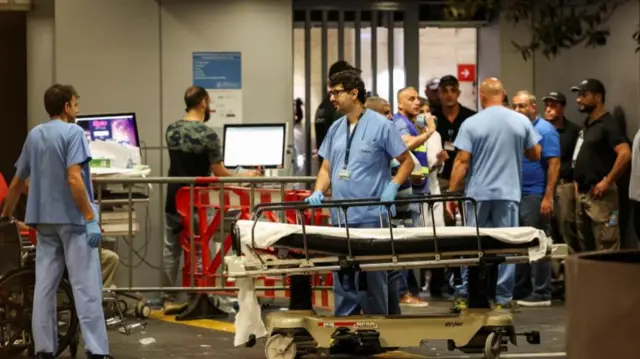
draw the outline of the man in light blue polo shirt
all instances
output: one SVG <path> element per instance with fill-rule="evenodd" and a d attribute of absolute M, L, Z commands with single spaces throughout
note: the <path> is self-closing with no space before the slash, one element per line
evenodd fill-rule
<path fill-rule="evenodd" d="M 343 71 L 330 77 L 330 99 L 337 109 L 345 115 L 331 125 L 318 153 L 324 160 L 318 173 L 314 193 L 304 201 L 312 205 L 320 205 L 324 199 L 323 193 L 331 186 L 332 199 L 379 198 L 383 201 L 394 201 L 401 184 L 405 182 L 413 169 L 414 164 L 406 147 L 392 122 L 376 112 L 364 109 L 365 93 L 364 83 L 357 71 Z M 335 316 L 344 316 L 360 314 L 377 315 L 400 314 L 398 287 L 397 280 L 390 280 L 387 270 L 377 272 L 362 272 L 358 275 L 334 275 Z M 364 207 L 352 207 L 347 210 L 348 225 L 352 228 L 376 228 L 389 225 L 390 220 L 384 207 L 377 205 Z M 331 220 L 333 225 L 344 226 L 345 218 L 341 210 L 332 210 Z M 390 161 L 395 158 L 400 164 L 397 174 L 391 177 Z M 366 289 L 364 285 L 360 278 L 366 278 Z"/>
<path fill-rule="evenodd" d="M 549 235 L 551 231 L 551 217 L 553 213 L 555 191 L 560 169 L 560 139 L 558 131 L 552 124 L 537 115 L 536 97 L 528 91 L 518 91 L 514 97 L 512 103 L 513 109 L 527 117 L 541 137 L 542 160 L 538 161 L 531 161 L 525 158 L 522 167 L 522 198 L 520 204 L 520 226 L 534 227 L 543 230 Z M 516 269 L 516 286 L 514 292 L 514 297 L 519 305 L 530 307 L 551 306 L 551 292 L 550 283 L 552 275 L 552 266 L 550 261 L 538 261 L 533 264 L 517 264 Z M 535 280 L 532 287 L 532 274 Z"/>
<path fill-rule="evenodd" d="M 480 90 L 481 103 L 484 110 L 466 119 L 462 125 L 454 143 L 455 147 L 459 150 L 456 156 L 449 186 L 449 192 L 459 192 L 464 179 L 465 187 L 465 195 L 478 201 L 475 215 L 471 204 L 467 205 L 466 211 L 467 225 L 488 228 L 517 227 L 519 206 L 521 198 L 521 180 L 523 155 L 534 161 L 540 161 L 539 135 L 535 130 L 531 122 L 525 117 L 503 106 L 504 90 L 502 82 L 495 78 L 488 78 L 481 83 Z M 500 308 L 511 304 L 515 282 L 515 265 L 502 263 L 499 267 L 495 301 Z M 466 270 L 462 270 L 462 285 L 456 288 L 456 295 L 460 297 L 459 306 L 466 305 L 464 298 L 468 296 L 468 280 Z M 457 211 L 457 202 L 447 202 L 447 214 L 454 218 Z"/>

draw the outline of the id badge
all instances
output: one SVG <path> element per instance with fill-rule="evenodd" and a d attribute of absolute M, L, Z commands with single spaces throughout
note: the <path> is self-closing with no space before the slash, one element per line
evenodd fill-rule
<path fill-rule="evenodd" d="M 448 141 L 444 143 L 444 149 L 447 151 L 455 151 L 455 147 L 454 147 L 452 142 Z"/>
<path fill-rule="evenodd" d="M 338 174 L 340 179 L 345 180 L 349 180 L 350 178 L 350 171 L 347 169 L 342 169 Z"/>

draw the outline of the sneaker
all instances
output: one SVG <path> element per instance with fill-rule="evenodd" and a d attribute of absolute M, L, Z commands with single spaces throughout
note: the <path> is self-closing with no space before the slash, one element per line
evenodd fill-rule
<path fill-rule="evenodd" d="M 453 302 L 452 312 L 456 313 L 461 311 L 461 310 L 469 308 L 468 307 L 468 303 L 466 298 L 455 298 Z"/>
<path fill-rule="evenodd" d="M 403 305 L 411 307 L 427 307 L 429 304 L 425 301 L 421 299 L 410 294 L 405 294 L 400 300 L 400 304 Z"/>
<path fill-rule="evenodd" d="M 552 305 L 552 304 L 551 300 L 546 300 L 532 295 L 522 300 L 517 300 L 517 304 L 524 307 L 548 307 Z"/>
<path fill-rule="evenodd" d="M 163 311 L 165 315 L 177 315 L 181 313 L 187 309 L 188 305 L 188 303 L 175 303 L 168 301 L 166 301 L 163 306 Z"/>
<path fill-rule="evenodd" d="M 512 312 L 512 313 L 519 312 L 520 309 L 517 301 L 510 301 L 509 303 L 505 304 L 496 304 L 495 309 L 498 310 L 508 310 Z"/>

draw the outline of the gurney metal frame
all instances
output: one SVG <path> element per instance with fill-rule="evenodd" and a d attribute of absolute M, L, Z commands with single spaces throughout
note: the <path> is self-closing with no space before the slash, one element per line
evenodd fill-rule
<path fill-rule="evenodd" d="M 468 308 L 460 311 L 433 315 L 391 316 L 372 316 L 330 317 L 315 315 L 311 305 L 311 298 L 302 298 L 307 304 L 304 310 L 268 313 L 265 321 L 268 338 L 265 348 L 266 359 L 290 359 L 324 350 L 332 354 L 350 354 L 373 355 L 403 347 L 415 347 L 426 341 L 442 340 L 447 341 L 449 350 L 460 350 L 465 353 L 482 353 L 486 359 L 497 359 L 510 343 L 517 345 L 517 336 L 525 336 L 529 344 L 540 344 L 539 332 L 516 333 L 511 312 L 492 308 L 491 302 L 495 294 L 498 264 L 529 262 L 529 256 L 522 253 L 528 249 L 488 251 L 483 249 L 479 229 L 476 225 L 477 250 L 446 253 L 439 252 L 435 223 L 433 229 L 434 253 L 407 255 L 396 254 L 393 229 L 389 222 L 390 248 L 391 254 L 387 256 L 354 256 L 350 243 L 347 209 L 351 207 L 383 205 L 391 219 L 391 206 L 400 204 L 427 203 L 431 209 L 436 202 L 454 201 L 472 204 L 477 221 L 476 201 L 472 198 L 455 195 L 442 195 L 404 198 L 391 202 L 381 202 L 377 199 L 327 201 L 319 206 L 310 206 L 303 202 L 258 204 L 254 208 L 251 248 L 242 244 L 236 231 L 233 249 L 237 255 L 226 257 L 229 277 L 243 278 L 277 274 L 302 275 L 324 272 L 351 272 L 389 270 L 469 265 L 469 299 Z M 302 221 L 304 252 L 296 254 L 286 250 L 278 250 L 276 256 L 270 255 L 271 260 L 264 259 L 260 252 L 265 250 L 255 247 L 255 233 L 257 221 L 263 211 L 297 210 L 301 216 L 307 208 L 340 208 L 344 214 L 348 255 L 325 258 L 312 258 L 308 247 L 306 227 Z M 566 256 L 566 246 L 560 245 L 547 252 L 547 257 L 562 258 Z M 292 286 L 290 296 L 293 301 L 310 293 L 309 287 L 297 292 Z M 244 248 L 253 259 L 239 260 Z M 256 336 L 250 336 L 246 346 L 256 345 Z M 292 254 L 298 259 L 284 259 Z"/>

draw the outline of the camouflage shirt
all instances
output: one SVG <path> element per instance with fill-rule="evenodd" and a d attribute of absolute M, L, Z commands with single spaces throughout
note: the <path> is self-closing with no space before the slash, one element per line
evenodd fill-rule
<path fill-rule="evenodd" d="M 168 126 L 165 136 L 170 158 L 169 177 L 203 177 L 210 176 L 212 164 L 217 164 L 222 162 L 222 151 L 219 136 L 209 127 L 202 122 L 194 121 L 178 120 Z M 175 197 L 179 189 L 186 184 L 169 184 L 167 187 L 167 196 L 165 208 L 165 212 L 176 214 Z"/>

